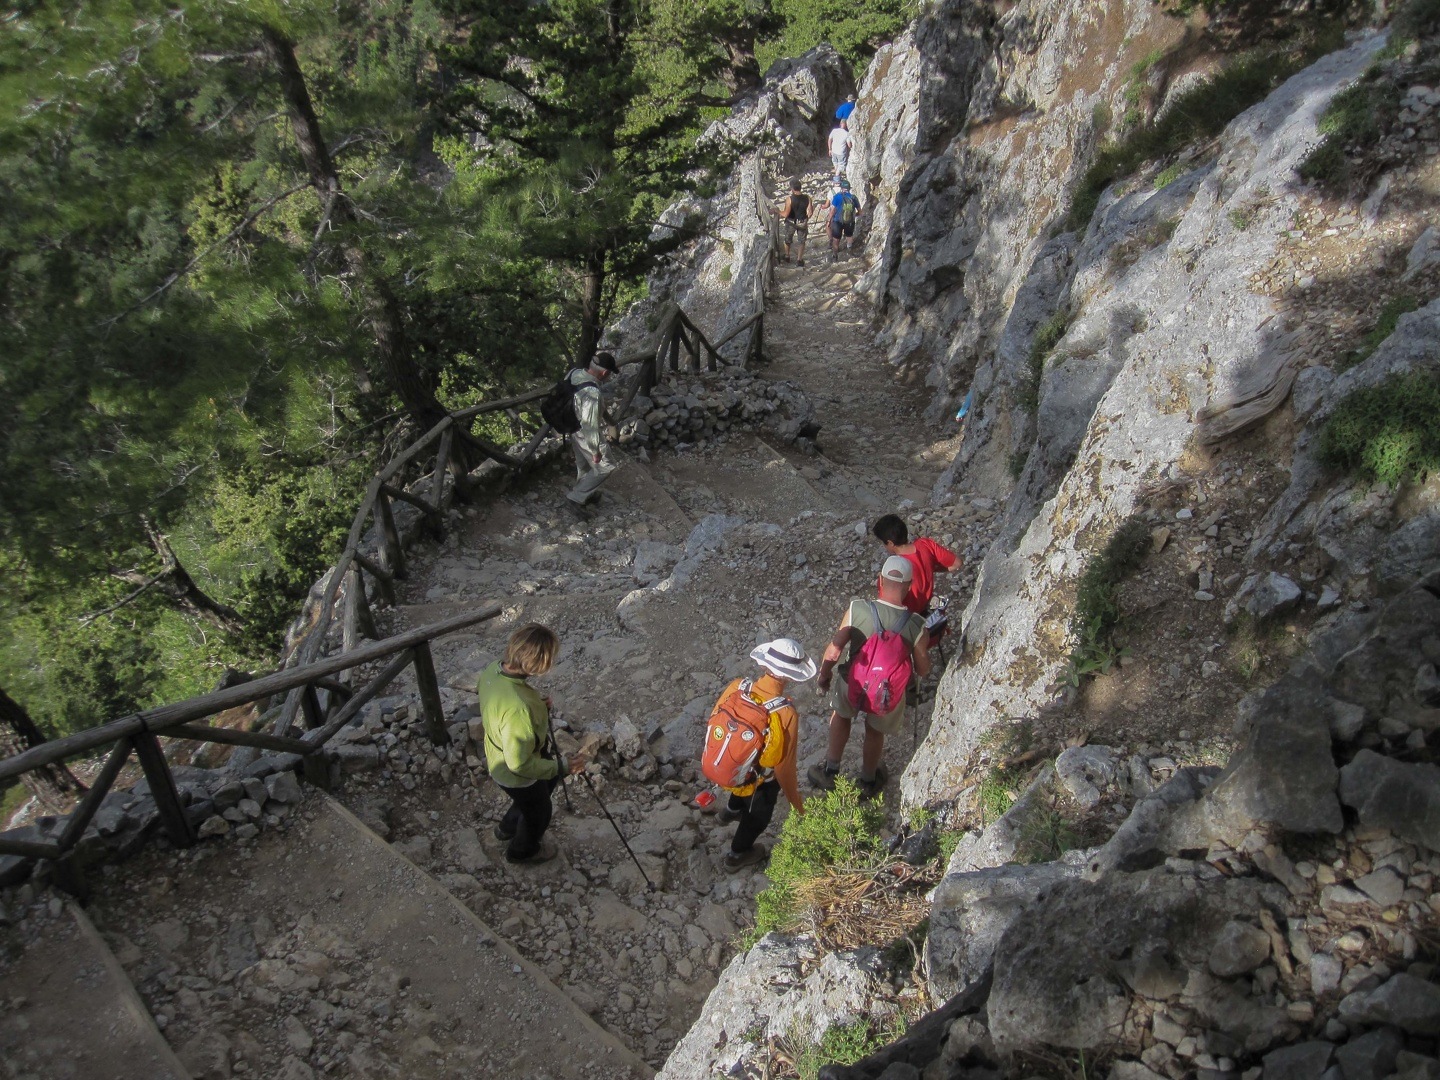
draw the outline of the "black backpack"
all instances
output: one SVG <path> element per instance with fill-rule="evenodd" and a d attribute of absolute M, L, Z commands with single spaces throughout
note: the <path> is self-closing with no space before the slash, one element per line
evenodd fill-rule
<path fill-rule="evenodd" d="M 550 392 L 541 402 L 539 409 L 544 420 L 555 431 L 563 435 L 573 434 L 580 430 L 580 422 L 575 409 L 574 398 L 578 388 L 571 380 L 572 371 L 568 373 L 554 385 Z"/>

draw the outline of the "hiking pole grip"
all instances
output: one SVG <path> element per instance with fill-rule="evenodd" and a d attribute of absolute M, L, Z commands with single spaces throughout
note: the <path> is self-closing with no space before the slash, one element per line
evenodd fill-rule
<path fill-rule="evenodd" d="M 638 858 L 633 851 L 620 828 L 599 796 L 588 775 L 583 771 L 578 774 L 600 807 L 604 815 L 615 830 L 622 844 L 636 866 L 645 882 L 649 891 L 654 891 L 656 887 L 649 878 Z"/>

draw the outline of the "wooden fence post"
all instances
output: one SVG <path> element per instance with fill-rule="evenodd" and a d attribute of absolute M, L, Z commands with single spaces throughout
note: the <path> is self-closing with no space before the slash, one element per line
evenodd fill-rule
<path fill-rule="evenodd" d="M 428 642 L 422 642 L 414 648 L 414 668 L 427 732 L 435 745 L 447 745 L 450 740 L 444 722 L 444 712 L 439 692 L 437 676 Z"/>
<path fill-rule="evenodd" d="M 324 726 L 325 720 L 325 711 L 320 704 L 316 688 L 312 685 L 306 685 L 301 692 L 301 705 L 305 718 L 307 730 L 312 730 Z"/>
<path fill-rule="evenodd" d="M 133 736 L 134 749 L 141 765 L 162 824 L 172 843 L 181 848 L 192 846 L 196 839 L 157 737 L 147 730 Z"/>
<path fill-rule="evenodd" d="M 395 523 L 388 495 L 383 491 L 378 491 L 376 497 L 375 508 L 380 527 L 382 541 L 380 553 L 383 567 L 395 578 L 404 578 L 406 574 L 404 550 Z"/>

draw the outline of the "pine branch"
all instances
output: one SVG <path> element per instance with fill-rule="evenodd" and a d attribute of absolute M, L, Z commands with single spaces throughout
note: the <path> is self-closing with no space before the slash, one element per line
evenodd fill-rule
<path fill-rule="evenodd" d="M 311 187 L 308 181 L 293 187 L 266 200 L 246 215 L 234 229 L 199 252 L 182 268 L 172 273 L 158 286 L 143 298 L 124 310 L 102 321 L 99 326 L 108 332 L 127 317 L 147 306 L 194 269 L 210 254 L 218 248 L 234 240 L 267 211 L 292 196 Z"/>

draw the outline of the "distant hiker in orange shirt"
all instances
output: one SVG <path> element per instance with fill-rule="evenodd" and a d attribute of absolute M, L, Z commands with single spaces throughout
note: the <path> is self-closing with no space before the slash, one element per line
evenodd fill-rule
<path fill-rule="evenodd" d="M 878 519 L 872 529 L 873 534 L 883 545 L 888 555 L 905 557 L 913 566 L 913 576 L 910 588 L 902 604 L 909 610 L 923 616 L 929 615 L 935 587 L 935 574 L 948 573 L 961 567 L 964 561 L 956 554 L 929 538 L 919 537 L 912 543 L 908 540 L 908 529 L 903 519 L 894 514 L 887 514 Z"/>
<path fill-rule="evenodd" d="M 756 679 L 733 679 L 722 692 L 708 722 L 702 757 L 702 774 L 729 792 L 728 804 L 717 816 L 722 823 L 739 822 L 724 862 L 727 871 L 733 872 L 766 859 L 767 849 L 754 843 L 770 822 L 781 790 L 797 814 L 805 813 L 799 789 L 796 760 L 799 732 L 799 715 L 785 692 L 791 682 L 806 682 L 816 674 L 816 666 L 798 642 L 783 637 L 757 647 L 750 655 L 765 671 Z"/>

